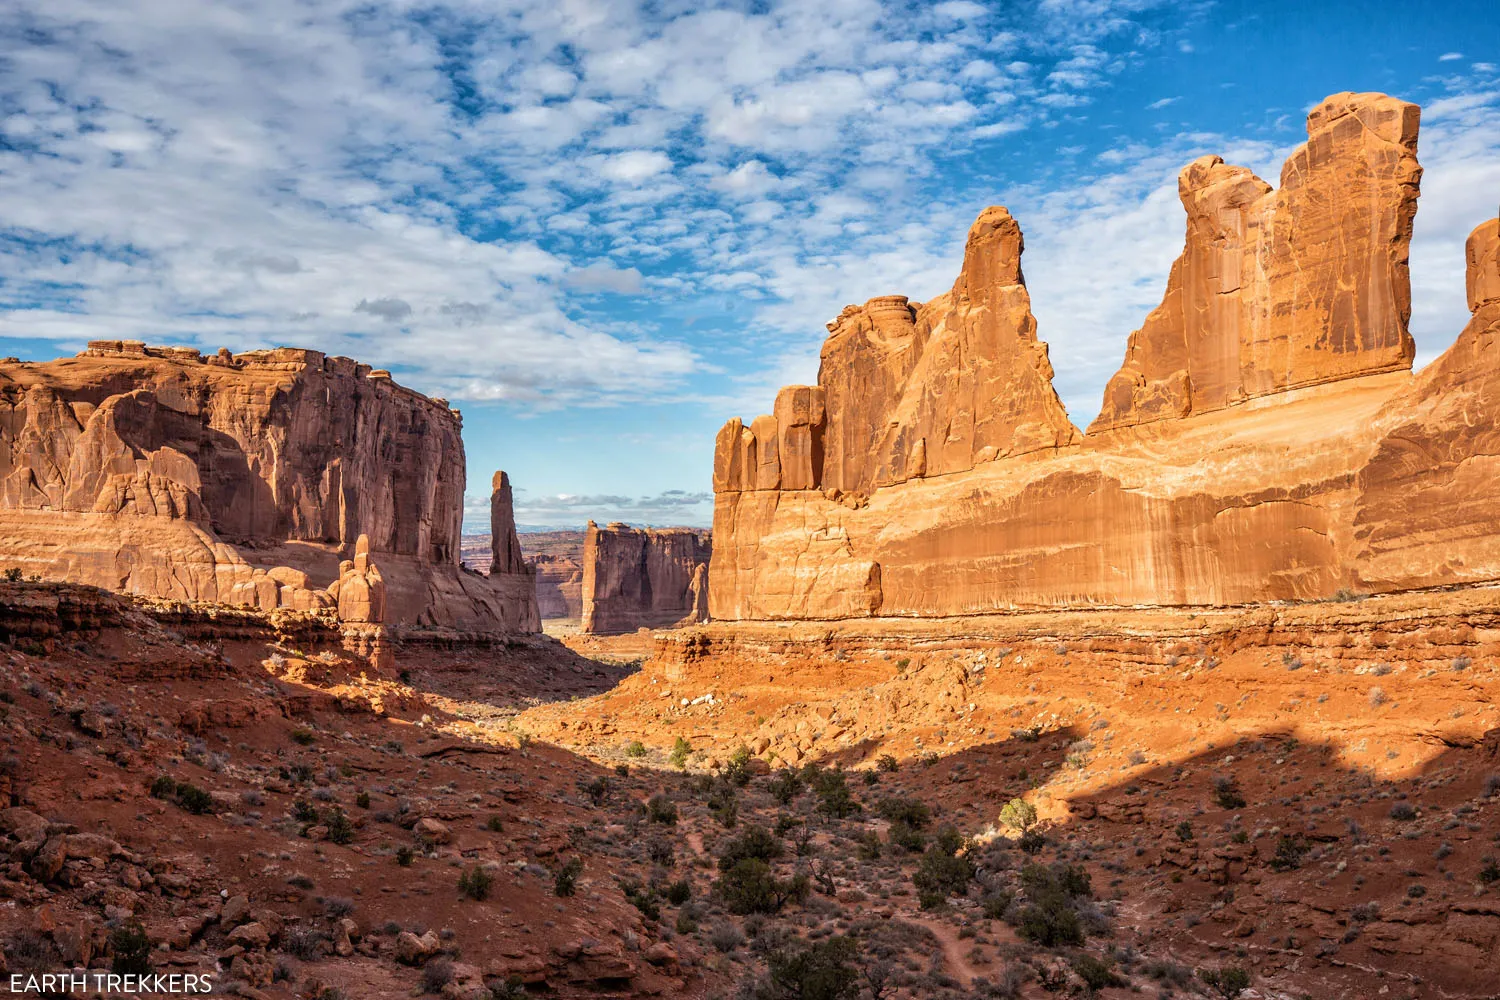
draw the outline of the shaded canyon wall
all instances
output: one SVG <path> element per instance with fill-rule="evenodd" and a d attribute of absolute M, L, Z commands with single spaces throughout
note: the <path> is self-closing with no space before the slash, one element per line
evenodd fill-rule
<path fill-rule="evenodd" d="M 586 532 L 583 552 L 582 627 L 585 632 L 604 634 L 671 626 L 684 621 L 707 620 L 707 570 L 711 552 L 711 533 L 691 528 L 633 528 L 617 522 L 601 528 L 591 521 Z"/>

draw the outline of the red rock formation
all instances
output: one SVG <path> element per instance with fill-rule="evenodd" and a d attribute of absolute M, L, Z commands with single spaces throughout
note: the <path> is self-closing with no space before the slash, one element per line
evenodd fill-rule
<path fill-rule="evenodd" d="M 1245 168 L 1227 165 L 1217 155 L 1200 158 L 1181 171 L 1178 190 L 1187 215 L 1186 246 L 1171 271 L 1164 301 L 1131 336 L 1123 368 L 1110 380 L 1091 432 L 1218 409 L 1259 396 L 1370 373 L 1409 369 L 1415 350 L 1406 326 L 1410 313 L 1408 253 L 1421 173 L 1416 157 L 1419 107 L 1383 95 L 1342 93 L 1326 99 L 1307 116 L 1308 141 L 1287 159 L 1276 191 Z"/>
<path fill-rule="evenodd" d="M 1450 352 L 1412 378 L 1405 257 L 1416 190 L 1416 108 L 1376 95 L 1340 96 L 1321 104 L 1309 118 L 1310 143 L 1291 158 L 1282 191 L 1270 195 L 1248 174 L 1206 159 L 1184 172 L 1184 200 L 1191 218 L 1187 251 L 1174 269 L 1173 293 L 1139 333 L 1094 432 L 1070 442 L 1033 378 L 1047 369 L 1021 363 L 1014 391 L 1024 402 L 998 401 L 999 427 L 951 421 L 948 435 L 917 433 L 958 391 L 907 393 L 907 384 L 960 387 L 979 370 L 968 352 L 941 353 L 889 299 L 843 314 L 824 351 L 849 362 L 821 370 L 824 465 L 812 479 L 822 490 L 761 487 L 758 432 L 733 421 L 718 436 L 710 609 L 715 619 L 830 619 L 878 615 L 941 616 L 1038 607 L 1245 603 L 1326 598 L 1341 590 L 1378 591 L 1500 579 L 1500 510 L 1490 498 L 1500 447 L 1500 365 L 1494 345 L 1500 278 L 1495 223 L 1479 227 L 1469 244 L 1471 323 Z M 971 253 L 964 272 L 1016 293 L 1005 268 L 981 272 Z M 807 435 L 817 439 L 815 389 L 804 393 Z M 1025 325 L 1012 357 L 1041 358 Z M 1006 441 L 1011 453 L 1000 461 L 974 445 Z M 904 368 L 912 344 L 921 342 L 921 357 Z"/>
<path fill-rule="evenodd" d="M 705 607 L 703 569 L 710 557 L 710 532 L 687 528 L 637 529 L 618 522 L 601 529 L 591 520 L 585 538 L 583 558 L 582 626 L 585 633 L 615 633 L 673 625 L 684 619 L 700 620 Z"/>
<path fill-rule="evenodd" d="M 327 587 L 341 577 L 339 563 L 368 535 L 368 554 L 379 556 L 392 621 L 476 628 L 526 628 L 536 621 L 529 574 L 472 579 L 457 566 L 465 466 L 459 416 L 441 400 L 429 399 L 350 359 L 290 348 L 205 358 L 192 349 L 155 348 L 129 342 L 95 342 L 77 357 L 38 364 L 0 363 L 0 563 L 51 579 L 76 581 L 151 596 L 309 610 L 340 605 Z"/>
<path fill-rule="evenodd" d="M 950 292 L 925 304 L 911 304 L 903 295 L 873 298 L 862 307 L 848 306 L 828 328 L 817 387 L 793 386 L 780 391 L 771 415 L 758 416 L 748 429 L 733 419 L 719 432 L 715 457 L 715 490 L 721 492 L 825 489 L 862 496 L 881 486 L 973 468 L 976 464 L 1064 445 L 1078 437 L 1052 387 L 1046 345 L 1039 341 L 1020 265 L 1023 244 L 1020 229 L 1003 207 L 984 210 L 969 233 L 963 268 Z"/>

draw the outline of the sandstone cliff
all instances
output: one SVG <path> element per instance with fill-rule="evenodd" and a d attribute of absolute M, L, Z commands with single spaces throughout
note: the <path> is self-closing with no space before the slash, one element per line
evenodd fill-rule
<path fill-rule="evenodd" d="M 1112 380 L 1104 411 L 1087 436 L 1074 436 L 1044 379 L 1050 374 L 1028 313 L 1001 310 L 1009 336 L 986 340 L 991 355 L 933 353 L 919 322 L 889 318 L 898 300 L 878 299 L 832 324 L 818 386 L 783 389 L 773 417 L 728 424 L 717 438 L 710 610 L 715 619 L 816 619 L 884 615 L 952 615 L 1030 607 L 1251 603 L 1500 579 L 1500 535 L 1493 500 L 1500 363 L 1491 344 L 1496 324 L 1495 223 L 1479 227 L 1469 245 L 1471 323 L 1454 347 L 1415 379 L 1410 373 L 1409 288 L 1405 263 L 1420 170 L 1415 161 L 1417 109 L 1381 95 L 1341 95 L 1325 100 L 1309 116 L 1309 143 L 1291 157 L 1279 191 L 1210 157 L 1188 167 L 1182 183 L 1190 235 L 1162 306 L 1132 338 L 1125 368 Z M 1020 234 L 982 271 L 974 266 L 974 237 L 956 291 L 990 281 L 990 302 L 1018 300 Z M 958 404 L 967 381 L 988 368 L 1013 373 L 971 407 Z M 908 359 L 917 343 L 934 362 L 915 398 L 906 389 L 922 362 Z M 923 412 L 944 412 L 976 417 L 946 420 L 947 434 L 924 433 Z M 774 428 L 780 482 L 763 457 Z M 1009 216 L 990 209 L 975 229 Z"/>
<path fill-rule="evenodd" d="M 582 630 L 593 633 L 615 633 L 674 625 L 683 620 L 706 621 L 705 577 L 704 568 L 710 559 L 711 533 L 688 528 L 639 529 L 615 522 L 601 529 L 591 520 L 586 534 L 583 553 Z"/>
<path fill-rule="evenodd" d="M 366 560 L 378 562 L 386 597 L 383 617 L 390 621 L 489 629 L 535 628 L 536 615 L 529 574 L 519 571 L 488 578 L 462 572 L 457 561 L 465 467 L 458 412 L 391 381 L 389 373 L 314 351 L 283 349 L 203 357 L 194 349 L 158 348 L 127 342 L 95 342 L 77 357 L 42 363 L 0 363 L 0 563 L 32 574 L 152 596 L 304 610 L 341 605 L 329 586 L 345 575 L 339 564 L 367 537 Z"/>
<path fill-rule="evenodd" d="M 1327 98 L 1307 118 L 1308 140 L 1284 164 L 1276 191 L 1250 171 L 1209 155 L 1193 162 L 1179 176 L 1179 195 L 1188 216 L 1185 249 L 1172 268 L 1163 302 L 1130 337 L 1124 367 L 1109 381 L 1093 431 L 1219 409 L 1250 398 L 1369 373 L 1409 369 L 1415 350 L 1406 326 L 1410 315 L 1408 255 L 1421 171 L 1416 159 L 1419 107 L 1383 95 L 1343 93 Z"/>

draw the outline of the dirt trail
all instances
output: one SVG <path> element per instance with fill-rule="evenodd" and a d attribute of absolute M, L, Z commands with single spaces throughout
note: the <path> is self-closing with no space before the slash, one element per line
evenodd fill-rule
<path fill-rule="evenodd" d="M 904 914 L 903 919 L 929 930 L 937 939 L 942 948 L 945 966 L 947 974 L 960 981 L 965 988 L 971 986 L 974 979 L 979 974 L 967 957 L 967 952 L 971 949 L 957 936 L 957 930 L 951 925 L 913 914 Z"/>

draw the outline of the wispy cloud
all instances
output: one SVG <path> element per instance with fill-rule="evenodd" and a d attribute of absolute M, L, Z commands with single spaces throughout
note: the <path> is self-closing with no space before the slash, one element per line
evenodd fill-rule
<path fill-rule="evenodd" d="M 712 493 L 671 490 L 648 496 L 604 494 L 577 495 L 569 494 L 539 495 L 517 488 L 515 499 L 515 516 L 518 527 L 525 529 L 552 528 L 565 529 L 582 528 L 590 519 L 602 524 L 620 520 L 639 526 L 706 526 L 712 521 Z M 468 495 L 465 499 L 465 530 L 470 533 L 489 532 L 489 496 Z"/>
<path fill-rule="evenodd" d="M 1044 0 L 1028 12 L 963 1 L 930 5 L 854 0 L 816 3 L 657 5 L 621 0 L 520 0 L 500 6 L 465 0 L 414 7 L 399 0 L 187 0 L 16 0 L 0 9 L 0 195 L 7 207 L 0 242 L 0 335 L 77 344 L 92 337 L 129 337 L 241 348 L 291 342 L 359 356 L 395 370 L 405 381 L 459 400 L 505 400 L 536 406 L 662 398 L 702 371 L 716 346 L 658 319 L 646 302 L 745 297 L 742 327 L 773 338 L 794 312 L 803 326 L 836 297 L 827 275 L 868 261 L 897 263 L 895 242 L 872 236 L 868 221 L 934 171 L 932 152 L 1037 126 L 1088 101 L 1123 65 L 1106 42 L 1124 36 L 1151 0 Z M 905 280 L 929 268 L 922 253 L 882 275 Z M 633 309 L 599 308 L 600 293 L 645 300 Z"/>
<path fill-rule="evenodd" d="M 1159 99 L 1146 105 L 1147 110 L 1159 110 L 1176 103 L 1181 100 L 1181 96 L 1174 96 Z"/>

